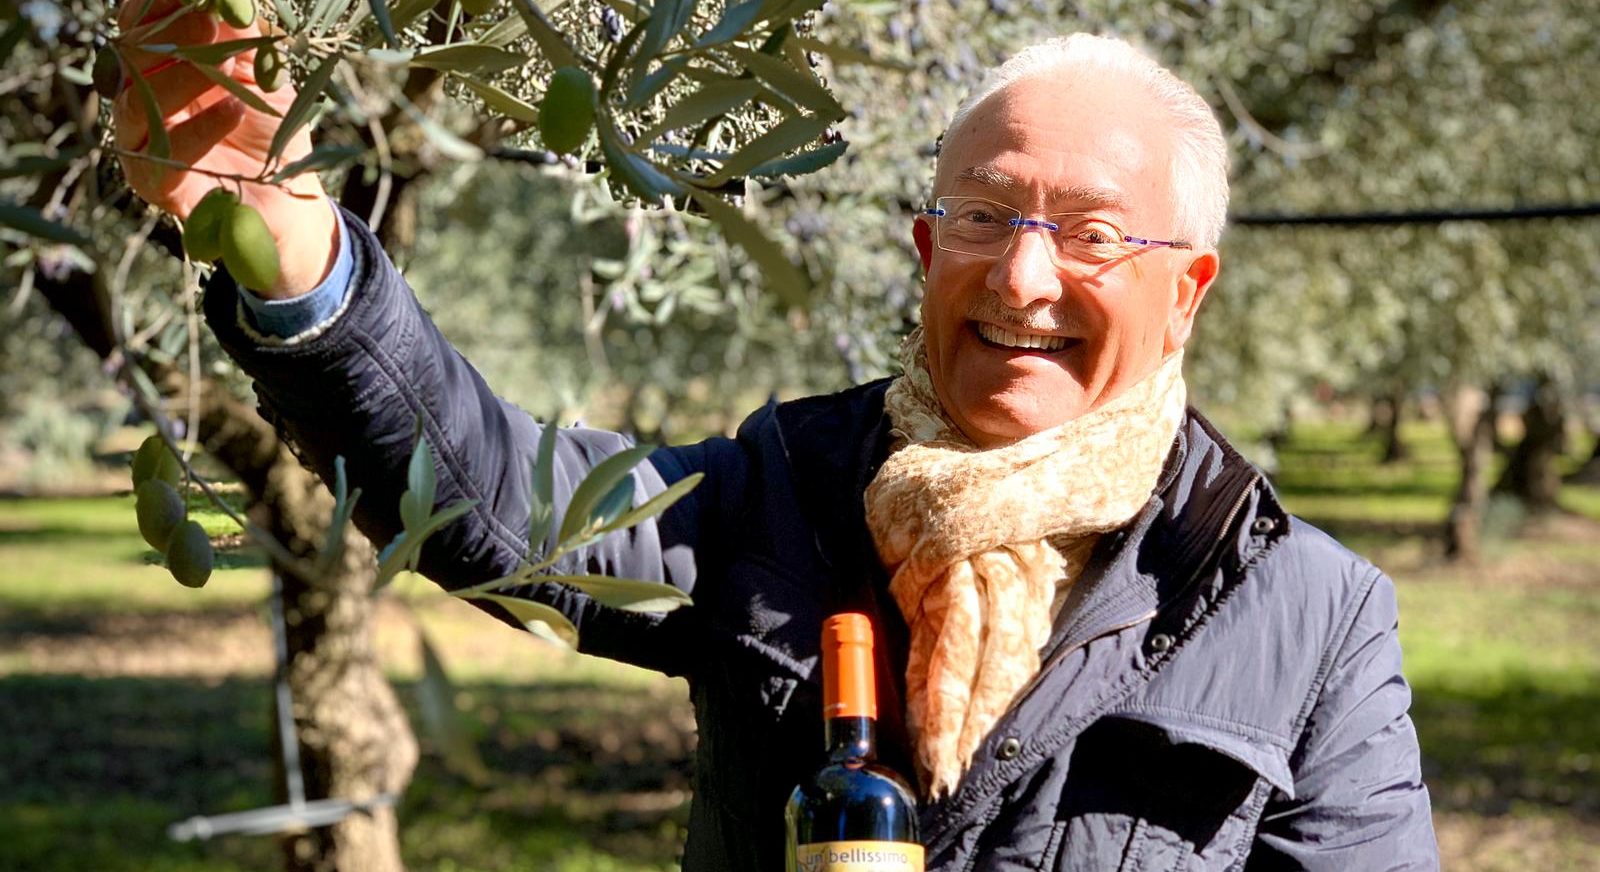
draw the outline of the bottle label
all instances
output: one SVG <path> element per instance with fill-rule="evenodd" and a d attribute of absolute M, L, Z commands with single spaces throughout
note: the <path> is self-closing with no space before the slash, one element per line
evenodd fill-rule
<path fill-rule="evenodd" d="M 863 840 L 826 842 L 801 845 L 797 847 L 796 866 L 798 872 L 924 872 L 924 847 L 913 843 Z"/>

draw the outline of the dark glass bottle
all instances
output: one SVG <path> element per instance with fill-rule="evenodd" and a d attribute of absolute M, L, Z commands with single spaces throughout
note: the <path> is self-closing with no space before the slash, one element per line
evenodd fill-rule
<path fill-rule="evenodd" d="M 826 764 L 793 791 L 786 810 L 788 872 L 923 872 L 923 849 L 918 839 L 917 802 L 907 782 L 896 772 L 876 762 L 876 706 L 872 626 L 864 614 L 848 613 L 832 616 L 824 622 L 822 654 Z"/>

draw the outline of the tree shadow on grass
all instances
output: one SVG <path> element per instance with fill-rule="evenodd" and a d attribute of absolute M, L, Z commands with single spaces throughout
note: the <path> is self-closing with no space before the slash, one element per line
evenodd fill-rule
<path fill-rule="evenodd" d="M 1531 676 L 1500 680 L 1495 688 L 1416 686 L 1411 714 L 1419 732 L 1425 777 L 1436 809 L 1498 816 L 1531 806 L 1556 807 L 1593 822 L 1600 822 L 1600 690 L 1600 682 L 1591 681 L 1583 689 L 1554 687 Z"/>
<path fill-rule="evenodd" d="M 175 870 L 231 872 L 281 866 L 271 838 L 227 837 L 204 843 L 176 844 L 165 839 L 165 826 L 193 815 L 237 811 L 275 803 L 269 726 L 271 685 L 266 679 L 190 680 L 14 675 L 0 678 L 0 868 L 49 872 Z M 424 758 L 400 809 L 405 855 L 419 869 L 447 861 L 472 868 L 551 869 L 557 857 L 595 858 L 608 869 L 664 868 L 677 856 L 685 823 L 693 736 L 686 701 L 651 690 L 581 682 L 544 682 L 536 686 L 470 685 L 461 687 L 469 731 L 494 776 L 478 786 L 446 769 L 423 734 Z M 396 688 L 418 724 L 410 685 Z"/>

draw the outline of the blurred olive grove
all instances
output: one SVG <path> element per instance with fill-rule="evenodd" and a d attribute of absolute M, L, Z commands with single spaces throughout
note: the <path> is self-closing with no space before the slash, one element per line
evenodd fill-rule
<path fill-rule="evenodd" d="M 1600 480 L 1600 463 L 1575 454 L 1597 426 L 1590 361 L 1600 352 L 1600 218 L 1354 223 L 1337 226 L 1272 223 L 1271 216 L 1444 212 L 1600 203 L 1600 114 L 1585 109 L 1600 90 L 1600 24 L 1587 0 L 1168 2 L 630 2 L 291 1 L 262 9 L 300 41 L 285 43 L 298 82 L 325 85 L 313 162 L 341 201 L 372 224 L 441 328 L 498 390 L 537 416 L 624 428 L 648 440 L 681 440 L 729 430 L 766 397 L 824 391 L 891 373 L 898 340 L 916 321 L 921 288 L 909 223 L 928 198 L 939 133 L 955 105 L 986 69 L 1034 40 L 1085 29 L 1136 39 L 1199 89 L 1217 110 L 1231 144 L 1234 227 L 1224 237 L 1223 268 L 1190 349 L 1191 395 L 1271 467 L 1301 424 L 1344 414 L 1369 419 L 1389 461 L 1417 450 L 1405 424 L 1426 415 L 1448 434 L 1444 491 L 1428 530 L 1452 557 L 1482 559 L 1500 506 L 1519 520 L 1563 513 L 1561 475 Z M 299 554 L 323 549 L 331 502 L 312 480 L 273 492 L 266 482 L 298 463 L 249 410 L 249 388 L 196 321 L 197 272 L 174 256 L 175 226 L 133 202 L 120 182 L 88 76 L 110 33 L 96 0 L 0 0 L 0 319 L 0 472 L 8 489 L 39 490 L 81 474 L 93 445 L 125 417 L 162 410 L 244 485 L 256 522 Z M 544 84 L 568 52 L 601 83 L 602 128 L 572 157 L 547 152 L 534 125 Z M 370 553 L 351 530 L 347 577 L 370 584 Z M 329 762 L 323 790 L 373 789 L 372 784 Z M 382 720 L 398 717 L 377 680 L 358 691 Z M 409 771 L 403 742 L 389 774 Z"/>

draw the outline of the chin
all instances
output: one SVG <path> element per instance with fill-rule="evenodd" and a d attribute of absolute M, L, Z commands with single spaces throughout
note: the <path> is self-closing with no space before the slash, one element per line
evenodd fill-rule
<path fill-rule="evenodd" d="M 995 395 L 963 406 L 961 417 L 969 436 L 982 447 L 1014 442 L 1055 427 L 1078 416 L 1083 411 L 1080 388 L 1074 383 L 1058 391 L 1030 391 L 1023 395 Z"/>

